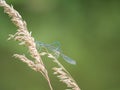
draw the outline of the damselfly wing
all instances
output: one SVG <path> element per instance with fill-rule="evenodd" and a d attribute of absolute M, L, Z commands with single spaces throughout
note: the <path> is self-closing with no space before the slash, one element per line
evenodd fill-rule
<path fill-rule="evenodd" d="M 51 51 L 56 58 L 59 58 L 61 55 L 63 59 L 67 62 L 71 64 L 76 64 L 76 61 L 67 56 L 63 54 L 60 47 L 60 43 L 58 42 L 54 42 L 50 44 L 42 43 L 44 42 L 37 42 L 39 41 L 36 42 L 37 46 L 38 47 L 42 48 L 42 47 L 47 49 Z"/>

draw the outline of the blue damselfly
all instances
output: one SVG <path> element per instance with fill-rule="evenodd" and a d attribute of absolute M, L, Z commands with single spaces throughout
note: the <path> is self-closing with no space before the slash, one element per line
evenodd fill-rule
<path fill-rule="evenodd" d="M 50 44 L 46 44 L 46 43 L 38 41 L 36 41 L 37 48 L 41 51 L 41 49 L 45 48 L 46 49 L 50 51 L 50 53 L 51 51 L 53 55 L 57 58 L 61 57 L 60 56 L 67 62 L 71 64 L 76 64 L 76 61 L 74 60 L 62 53 L 61 49 L 60 44 L 59 42 L 54 42 Z"/>

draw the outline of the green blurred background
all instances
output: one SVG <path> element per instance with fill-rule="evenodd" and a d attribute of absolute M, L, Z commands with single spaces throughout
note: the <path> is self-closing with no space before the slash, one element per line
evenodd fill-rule
<path fill-rule="evenodd" d="M 13 5 L 15 9 L 17 9 L 26 21 L 27 22 L 29 31 L 32 31 L 32 35 L 34 36 L 36 40 L 42 41 L 46 43 L 50 43 L 55 41 L 59 41 L 61 43 L 62 49 L 64 53 L 77 61 L 77 65 L 72 65 L 68 64 L 62 60 L 59 60 L 71 74 L 78 84 L 82 90 L 120 90 L 120 1 L 118 0 L 7 0 L 8 3 Z M 7 41 L 8 35 L 15 33 L 17 28 L 11 23 L 10 19 L 7 15 L 3 13 L 3 8 L 0 8 L 0 58 L 0 90 L 49 90 L 46 80 L 42 76 L 42 75 L 30 69 L 27 65 L 11 56 L 15 53 L 19 53 L 23 54 L 26 50 L 24 46 L 18 46 L 18 43 L 14 41 Z M 64 90 L 65 85 L 59 82 L 57 78 L 50 73 L 50 76 L 54 90 Z M 53 63 L 44 60 L 48 67 Z"/>

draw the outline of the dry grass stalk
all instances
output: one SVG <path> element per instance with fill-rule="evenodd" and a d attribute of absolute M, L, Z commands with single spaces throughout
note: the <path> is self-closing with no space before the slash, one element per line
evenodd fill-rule
<path fill-rule="evenodd" d="M 36 45 L 34 39 L 31 35 L 31 32 L 28 32 L 27 26 L 25 21 L 23 20 L 21 16 L 13 7 L 8 5 L 5 0 L 0 0 L 0 6 L 4 8 L 4 12 L 8 14 L 11 18 L 11 21 L 15 24 L 13 25 L 17 26 L 18 30 L 17 31 L 14 35 L 9 35 L 11 36 L 7 39 L 12 39 L 20 41 L 20 43 L 18 44 L 22 45 L 26 45 L 28 48 L 28 52 L 29 50 L 30 56 L 35 60 L 33 61 L 28 59 L 25 55 L 15 54 L 14 55 L 15 57 L 20 59 L 20 60 L 24 62 L 34 70 L 42 73 L 42 74 L 47 80 L 49 84 L 51 90 L 53 90 L 52 86 L 51 85 L 50 80 L 48 76 L 48 73 L 39 54 L 39 53 L 36 48 Z"/>
<path fill-rule="evenodd" d="M 81 90 L 74 79 L 72 77 L 70 74 L 64 67 L 57 59 L 56 57 L 51 54 L 47 51 L 45 52 L 40 53 L 41 56 L 47 55 L 49 59 L 50 57 L 53 61 L 54 62 L 56 63 L 58 67 L 53 67 L 54 72 L 55 76 L 56 74 L 57 76 L 60 80 L 62 82 L 66 84 L 68 88 L 71 88 L 69 89 L 65 89 L 68 90 Z"/>
<path fill-rule="evenodd" d="M 44 77 L 45 77 L 49 84 L 51 90 L 53 90 L 52 86 L 51 85 L 50 80 L 48 76 L 48 73 L 46 69 L 40 56 L 41 55 L 42 56 L 43 54 L 43 56 L 47 54 L 48 56 L 48 58 L 50 58 L 56 63 L 58 67 L 55 67 L 53 68 L 54 72 L 60 80 L 62 82 L 66 84 L 68 88 L 71 88 L 69 89 L 65 89 L 68 90 L 80 90 L 79 86 L 77 84 L 70 74 L 57 59 L 57 58 L 48 52 L 48 51 L 40 53 L 39 55 L 39 53 L 36 48 L 36 44 L 33 37 L 31 36 L 31 32 L 28 32 L 27 26 L 25 21 L 23 20 L 21 16 L 13 7 L 8 5 L 5 1 L 6 0 L 0 0 L 0 6 L 4 8 L 4 12 L 8 14 L 12 19 L 11 20 L 15 25 L 15 27 L 16 25 L 18 29 L 17 32 L 13 35 L 9 35 L 11 36 L 7 39 L 12 39 L 20 41 L 19 45 L 26 45 L 28 48 L 28 50 L 31 56 L 34 60 L 35 61 L 28 59 L 25 55 L 15 54 L 14 53 L 14 57 L 19 58 L 22 62 L 26 63 L 29 67 L 36 71 L 41 72 Z"/>

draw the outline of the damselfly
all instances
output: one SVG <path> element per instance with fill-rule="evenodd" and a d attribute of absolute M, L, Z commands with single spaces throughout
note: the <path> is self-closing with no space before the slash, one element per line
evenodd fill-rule
<path fill-rule="evenodd" d="M 76 64 L 76 61 L 74 60 L 62 53 L 60 46 L 60 43 L 58 42 L 54 42 L 50 44 L 47 44 L 42 42 L 36 41 L 37 49 L 38 47 L 41 51 L 42 48 L 44 48 L 48 50 L 53 53 L 53 55 L 57 58 L 61 57 L 60 56 L 67 62 L 71 64 Z"/>

